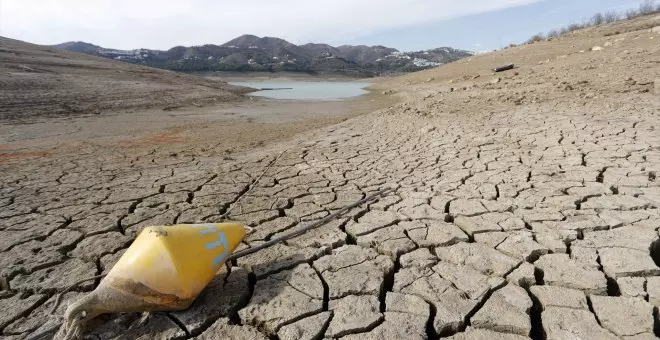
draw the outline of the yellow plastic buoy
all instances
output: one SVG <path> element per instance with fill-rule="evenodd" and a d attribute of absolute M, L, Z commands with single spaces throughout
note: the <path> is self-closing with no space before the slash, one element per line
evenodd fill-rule
<path fill-rule="evenodd" d="M 229 256 L 245 237 L 246 229 L 243 225 L 235 223 L 179 225 L 165 227 L 148 227 L 143 230 L 95 290 L 70 306 L 66 312 L 65 319 L 70 320 L 77 318 L 83 322 L 105 313 L 159 311 L 175 311 L 187 308 L 214 277 Z"/>

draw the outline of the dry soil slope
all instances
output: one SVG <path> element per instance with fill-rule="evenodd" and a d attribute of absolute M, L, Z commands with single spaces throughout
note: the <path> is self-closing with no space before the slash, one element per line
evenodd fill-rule
<path fill-rule="evenodd" d="M 134 65 L 27 43 L 2 37 L 0 37 L 0 106 L 0 120 L 27 120 L 42 116 L 82 114 L 97 114 L 107 110 L 142 108 L 155 106 L 162 107 L 192 104 L 197 105 L 213 102 L 239 100 L 246 89 L 229 85 L 224 82 Z"/>

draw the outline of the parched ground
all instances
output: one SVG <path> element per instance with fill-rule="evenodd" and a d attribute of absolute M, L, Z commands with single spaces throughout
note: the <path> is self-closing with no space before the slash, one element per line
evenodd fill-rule
<path fill-rule="evenodd" d="M 187 311 L 154 315 L 146 325 L 128 329 L 138 315 L 105 316 L 87 327 L 87 335 L 104 339 L 227 339 L 433 339 L 444 336 L 460 339 L 656 339 L 660 301 L 660 184 L 656 178 L 660 168 L 659 98 L 660 35 L 651 30 L 660 24 L 658 16 L 583 31 L 555 40 L 474 57 L 433 70 L 381 82 L 377 87 L 402 99 L 396 105 L 299 136 L 293 140 L 228 158 L 202 146 L 174 144 L 167 147 L 115 148 L 11 162 L 0 165 L 0 275 L 2 279 L 0 327 L 4 336 L 19 339 L 61 321 L 49 313 L 55 294 L 77 280 L 107 271 L 145 226 L 192 222 L 215 222 L 232 205 L 231 218 L 256 227 L 243 247 L 256 245 L 326 215 L 381 188 L 396 187 L 396 191 L 314 231 L 232 263 L 231 272 L 218 276 Z M 66 295 L 56 314 L 62 314 L 67 304 L 99 283 L 91 282 Z M 246 197 L 236 200 L 283 150 L 283 154 Z M 515 62 L 519 68 L 495 76 L 488 69 L 505 62 Z"/>

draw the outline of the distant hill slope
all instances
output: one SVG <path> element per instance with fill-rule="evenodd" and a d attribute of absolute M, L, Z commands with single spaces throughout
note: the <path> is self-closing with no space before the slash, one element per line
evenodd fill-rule
<path fill-rule="evenodd" d="M 311 43 L 299 46 L 278 38 L 243 35 L 221 45 L 208 45 L 188 47 L 177 46 L 165 51 L 144 49 L 128 50 L 120 50 L 105 48 L 83 42 L 69 42 L 52 46 L 62 49 L 90 54 L 123 61 L 177 71 L 266 71 L 275 72 L 279 71 L 321 73 L 337 73 L 367 76 L 415 71 L 434 67 L 472 55 L 472 52 L 445 47 L 425 51 L 411 52 L 401 52 L 396 49 L 383 46 L 358 46 L 346 45 L 335 47 L 325 44 L 317 44 Z"/>
<path fill-rule="evenodd" d="M 75 114 L 100 114 L 105 111 L 118 110 L 131 110 L 135 108 L 164 107 L 190 105 L 202 105 L 216 102 L 240 100 L 247 89 L 230 85 L 221 81 L 130 64 L 23 42 L 0 36 L 0 120 L 29 120 L 43 116 L 67 116 Z M 64 46 L 74 49 L 86 50 L 90 44 L 82 43 L 71 43 Z"/>

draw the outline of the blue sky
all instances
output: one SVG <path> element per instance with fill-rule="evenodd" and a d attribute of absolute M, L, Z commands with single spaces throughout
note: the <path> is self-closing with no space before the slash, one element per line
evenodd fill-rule
<path fill-rule="evenodd" d="M 298 44 L 313 42 L 337 45 L 350 44 L 384 45 L 406 51 L 448 46 L 476 51 L 490 50 L 504 46 L 511 42 L 522 42 L 535 33 L 543 32 L 590 17 L 596 12 L 637 7 L 641 0 L 276 0 L 196 0 L 174 1 L 150 0 L 0 0 L 0 35 L 29 42 L 48 45 L 69 41 L 84 41 L 111 48 L 128 49 L 140 48 L 167 49 L 179 45 L 221 44 L 243 34 L 279 37 Z"/>
<path fill-rule="evenodd" d="M 392 46 L 405 51 L 428 49 L 440 46 L 448 46 L 475 51 L 487 51 L 503 47 L 512 42 L 517 43 L 523 42 L 533 35 L 540 32 L 546 33 L 551 30 L 591 17 L 594 13 L 615 10 L 622 12 L 630 8 L 636 8 L 641 1 L 621 0 L 548 0 L 526 5 L 451 19 L 443 20 L 432 23 L 401 28 L 386 30 L 355 39 L 351 39 L 341 43 Z"/>

